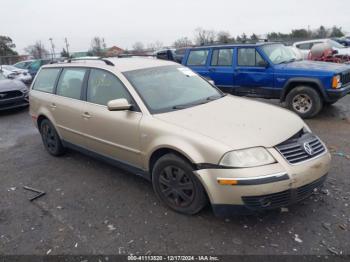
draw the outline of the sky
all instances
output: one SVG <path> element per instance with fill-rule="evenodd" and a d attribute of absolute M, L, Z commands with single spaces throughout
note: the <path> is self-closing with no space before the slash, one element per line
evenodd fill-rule
<path fill-rule="evenodd" d="M 70 51 L 85 51 L 89 49 L 93 36 L 104 37 L 107 46 L 115 46 L 131 49 L 135 42 L 140 41 L 146 45 L 152 42 L 160 41 L 165 45 L 170 45 L 177 39 L 184 36 L 193 38 L 194 30 L 199 27 L 212 30 L 226 31 L 235 36 L 245 32 L 249 37 L 252 33 L 261 34 L 274 31 L 287 33 L 296 28 L 309 28 L 314 29 L 322 25 L 329 27 L 334 25 L 341 26 L 345 31 L 350 33 L 350 0 L 250 0 L 246 1 L 222 0 L 82 0 L 0 0 L 0 35 L 6 35 L 12 38 L 16 46 L 16 50 L 22 54 L 25 47 L 41 40 L 47 49 L 51 48 L 49 38 L 52 38 L 58 52 L 62 50 L 66 36 L 70 45 Z"/>

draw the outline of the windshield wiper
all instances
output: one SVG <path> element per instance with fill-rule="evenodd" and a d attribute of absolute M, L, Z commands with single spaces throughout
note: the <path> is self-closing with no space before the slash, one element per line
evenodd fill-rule
<path fill-rule="evenodd" d="M 211 101 L 213 101 L 223 97 L 227 95 L 225 94 L 221 94 L 223 95 L 213 95 L 208 97 L 204 100 L 203 100 L 193 103 L 178 105 L 173 106 L 172 108 L 175 109 L 183 109 L 198 105 L 205 104 Z"/>

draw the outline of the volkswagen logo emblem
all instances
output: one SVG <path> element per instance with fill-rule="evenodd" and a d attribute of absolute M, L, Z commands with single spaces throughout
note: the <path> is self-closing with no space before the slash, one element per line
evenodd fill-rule
<path fill-rule="evenodd" d="M 308 142 L 305 142 L 303 145 L 305 152 L 311 156 L 311 154 L 312 156 L 314 152 L 312 148 Z"/>

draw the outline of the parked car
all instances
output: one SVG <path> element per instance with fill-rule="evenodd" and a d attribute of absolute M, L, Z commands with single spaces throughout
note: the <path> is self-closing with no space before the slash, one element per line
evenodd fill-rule
<path fill-rule="evenodd" d="M 322 43 L 327 44 L 333 48 L 331 49 L 338 51 L 339 54 L 342 55 L 350 55 L 350 48 L 346 47 L 343 45 L 331 39 L 313 39 L 315 40 L 311 40 L 299 42 L 294 43 L 293 46 L 299 49 L 300 49 L 304 56 L 304 59 L 308 59 L 307 58 L 313 46 L 314 45 Z"/>
<path fill-rule="evenodd" d="M 0 70 L 2 70 L 3 75 L 8 78 L 11 79 L 16 79 L 21 81 L 26 84 L 27 84 L 31 83 L 32 79 L 32 77 L 28 72 L 28 70 L 24 69 L 20 69 L 13 66 L 7 65 L 0 65 Z"/>
<path fill-rule="evenodd" d="M 120 167 L 125 168 L 152 181 L 154 190 L 159 199 L 172 209 L 185 214 L 196 214 L 210 201 L 216 214 L 226 214 L 232 211 L 258 211 L 278 208 L 300 201 L 309 196 L 322 185 L 329 170 L 330 156 L 325 145 L 298 116 L 284 109 L 271 105 L 225 94 L 190 69 L 173 62 L 154 59 L 136 58 L 116 58 L 96 61 L 71 61 L 71 63 L 46 65 L 42 67 L 32 85 L 30 93 L 30 114 L 41 135 L 44 146 L 50 155 L 57 156 L 62 155 L 66 148 L 73 148 L 105 160 Z"/>
<path fill-rule="evenodd" d="M 183 65 L 187 66 L 201 75 L 206 78 L 214 81 L 216 85 L 224 91 L 232 94 L 266 98 L 273 99 L 280 99 L 281 102 L 285 102 L 288 108 L 304 118 L 311 118 L 318 114 L 324 105 L 334 103 L 341 98 L 350 93 L 350 67 L 344 65 L 310 61 L 305 61 L 297 60 L 292 52 L 287 47 L 282 44 L 274 43 L 260 43 L 256 44 L 251 44 L 215 46 L 200 47 L 188 49 L 183 61 Z"/>
<path fill-rule="evenodd" d="M 165 60 L 174 61 L 178 63 L 181 63 L 187 48 L 176 48 L 171 49 L 166 49 L 155 52 L 155 56 L 159 59 Z"/>
<path fill-rule="evenodd" d="M 48 64 L 52 62 L 52 59 L 35 59 L 37 60 L 32 60 L 24 61 L 17 63 L 12 66 L 23 69 L 27 69 L 30 75 L 31 75 L 33 79 L 42 65 Z"/>
<path fill-rule="evenodd" d="M 21 107 L 25 107 L 29 105 L 28 100 L 28 92 L 29 90 L 27 86 L 22 82 L 18 80 L 7 79 L 0 71 L 0 110 L 6 110 Z"/>
<path fill-rule="evenodd" d="M 346 47 L 350 47 L 350 39 L 348 38 L 343 37 L 341 38 L 335 38 L 331 39 Z"/>

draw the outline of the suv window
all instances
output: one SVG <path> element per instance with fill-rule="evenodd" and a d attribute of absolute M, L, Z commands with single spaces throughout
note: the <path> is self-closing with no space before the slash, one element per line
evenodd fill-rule
<path fill-rule="evenodd" d="M 61 69 L 57 68 L 44 68 L 46 69 L 42 69 L 37 77 L 33 86 L 33 89 L 49 93 L 53 93 L 54 87 L 59 73 Z"/>
<path fill-rule="evenodd" d="M 209 51 L 210 50 L 193 50 L 192 52 L 191 50 L 188 59 L 187 64 L 191 66 L 202 66 L 206 64 L 207 59 Z"/>
<path fill-rule="evenodd" d="M 297 45 L 297 48 L 304 50 L 310 50 L 312 46 L 312 43 L 305 43 Z"/>
<path fill-rule="evenodd" d="M 57 86 L 57 94 L 65 97 L 77 99 L 80 99 L 81 95 L 81 91 L 86 71 L 85 69 L 75 68 L 65 68 L 62 73 Z"/>
<path fill-rule="evenodd" d="M 255 48 L 239 48 L 238 51 L 238 65 L 241 66 L 253 66 L 251 67 L 259 66 L 259 62 L 264 60 L 261 56 L 256 50 Z"/>
<path fill-rule="evenodd" d="M 89 80 L 88 79 L 87 101 L 89 102 L 102 105 L 107 105 L 108 102 L 115 99 L 123 98 L 127 99 L 132 104 L 132 100 L 130 95 L 118 78 L 112 74 L 104 70 L 92 69 L 90 73 Z"/>
<path fill-rule="evenodd" d="M 213 51 L 211 65 L 214 66 L 232 66 L 233 56 L 233 49 L 216 49 L 214 50 Z"/>

